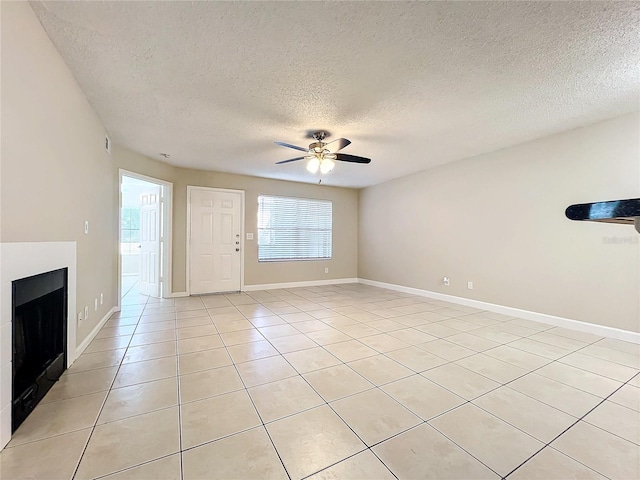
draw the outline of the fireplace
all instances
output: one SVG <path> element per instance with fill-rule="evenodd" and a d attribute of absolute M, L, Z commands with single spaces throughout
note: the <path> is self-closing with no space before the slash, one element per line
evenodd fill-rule
<path fill-rule="evenodd" d="M 12 281 L 12 432 L 17 429 L 57 380 L 66 368 L 67 278 L 67 268 L 52 271 Z"/>
<path fill-rule="evenodd" d="M 24 392 L 13 393 L 13 323 L 14 319 L 13 292 L 13 282 L 19 280 L 66 268 L 67 275 L 66 302 L 65 308 L 63 337 L 66 344 L 66 364 L 62 357 L 64 368 L 68 368 L 77 356 L 78 348 L 76 340 L 76 293 L 77 281 L 76 242 L 0 242 L 0 413 L 0 451 L 11 440 L 13 427 L 13 399 Z"/>

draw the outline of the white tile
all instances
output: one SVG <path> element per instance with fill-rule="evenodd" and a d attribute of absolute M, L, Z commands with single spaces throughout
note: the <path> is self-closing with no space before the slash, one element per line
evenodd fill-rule
<path fill-rule="evenodd" d="M 434 428 L 426 424 L 423 424 L 373 447 L 373 451 L 380 457 L 388 468 L 400 479 L 419 479 L 440 480 L 449 479 L 498 480 L 500 477 Z"/>
<path fill-rule="evenodd" d="M 364 480 L 394 480 L 395 478 L 386 467 L 371 451 L 367 450 L 351 457 L 336 464 L 309 477 L 309 480 L 361 479 Z"/>
<path fill-rule="evenodd" d="M 331 406 L 349 426 L 367 445 L 371 446 L 421 423 L 421 419 L 391 397 L 379 389 L 372 389 L 332 402 Z"/>
<path fill-rule="evenodd" d="M 509 480 L 529 480 L 533 479 L 556 480 L 580 479 L 581 480 L 606 480 L 601 475 L 569 457 L 552 448 L 546 448 L 525 463 L 509 476 Z"/>
<path fill-rule="evenodd" d="M 493 470 L 505 476 L 545 445 L 527 434 L 479 408 L 471 404 L 466 404 L 436 418 L 429 423 L 453 441 Z"/>
<path fill-rule="evenodd" d="M 532 373 L 511 383 L 507 386 L 511 388 L 576 417 L 580 417 L 585 414 L 600 402 L 601 398 L 540 375 Z"/>
<path fill-rule="evenodd" d="M 457 365 L 451 363 L 423 372 L 421 375 L 429 379 L 456 394 L 468 400 L 470 400 L 484 394 L 500 386 L 500 384 L 488 378 Z"/>
<path fill-rule="evenodd" d="M 636 369 L 640 369 L 640 345 L 637 346 L 637 351 L 632 353 L 631 351 L 622 351 L 596 345 L 590 345 L 580 351 L 580 353 L 628 366 Z"/>
<path fill-rule="evenodd" d="M 600 428 L 632 442 L 640 446 L 640 412 L 608 401 L 606 401 L 599 405 L 584 418 L 585 421 Z"/>
<path fill-rule="evenodd" d="M 459 360 L 455 364 L 459 365 L 495 381 L 504 384 L 509 382 L 528 373 L 529 371 L 514 365 L 483 354 L 479 354 Z"/>
<path fill-rule="evenodd" d="M 557 327 L 550 330 L 549 329 L 549 333 L 560 336 L 584 342 L 589 343 L 595 342 L 603 339 L 603 337 L 592 334 L 562 327 Z"/>
<path fill-rule="evenodd" d="M 560 362 L 589 371 L 596 374 L 611 378 L 620 382 L 626 382 L 639 372 L 637 369 L 594 357 L 593 357 L 576 352 L 559 360 Z"/>
<path fill-rule="evenodd" d="M 507 386 L 495 390 L 474 400 L 471 402 L 543 442 L 548 443 L 579 419 L 514 390 Z"/>
<path fill-rule="evenodd" d="M 119 369 L 116 385 L 128 385 L 109 392 L 96 432 L 111 430 L 108 426 L 133 424 L 145 417 L 176 410 L 179 381 L 184 452 L 158 458 L 155 453 L 136 459 L 138 448 L 120 453 L 133 456 L 125 470 L 101 448 L 94 461 L 104 465 L 105 478 L 179 478 L 182 458 L 186 478 L 298 478 L 309 475 L 319 479 L 348 479 L 417 478 L 500 478 L 490 467 L 502 475 L 566 429 L 621 384 L 636 363 L 638 346 L 605 338 L 592 346 L 590 336 L 531 322 L 365 285 L 351 284 L 273 290 L 248 294 L 196 297 L 149 303 L 137 294 L 124 301 L 124 314 L 114 315 L 99 335 L 107 348 L 112 334 L 136 328 L 133 344 L 120 368 L 125 349 L 82 355 L 70 371 L 89 378 L 96 369 Z M 614 458 L 637 458 L 640 454 L 640 439 L 635 438 L 640 408 L 640 377 L 636 377 L 580 422 L 575 434 L 572 427 L 549 446 L 515 471 L 513 478 L 593 478 L 626 470 Z M 7 361 L 0 368 L 0 442 L 9 441 L 11 421 L 11 363 Z M 143 449 L 155 443 L 163 427 L 150 422 L 138 432 L 149 437 Z M 10 359 L 11 348 L 5 351 L 10 322 L 0 330 L 2 359 Z M 85 400 L 71 411 L 69 421 L 79 418 Z M 55 470 L 47 466 L 39 478 L 56 478 Z M 592 455 L 581 451 L 582 445 L 592 445 Z M 599 439 L 576 435 L 587 430 Z M 182 372 L 175 369 L 179 353 Z M 530 335 L 501 346 L 504 341 Z M 370 451 L 362 441 L 376 445 Z M 253 317 L 249 322 L 241 312 Z"/>
<path fill-rule="evenodd" d="M 623 341 L 609 338 L 606 338 L 594 344 L 594 346 L 603 347 L 611 349 L 618 351 L 632 354 L 636 356 L 640 356 L 640 344 Z"/>
<path fill-rule="evenodd" d="M 366 447 L 356 435 L 332 409 L 325 405 L 288 417 L 276 421 L 265 426 L 287 470 L 292 478 L 299 479 L 305 477 L 366 449 Z"/>
<path fill-rule="evenodd" d="M 554 362 L 537 370 L 535 373 L 598 396 L 604 398 L 608 396 L 621 386 L 621 383 L 606 377 L 559 362 Z"/>
<path fill-rule="evenodd" d="M 411 411 L 419 416 L 424 420 L 428 420 L 466 402 L 463 398 L 456 395 L 442 387 L 420 375 L 415 375 L 385 385 L 380 388 Z"/>
<path fill-rule="evenodd" d="M 626 384 L 612 395 L 608 400 L 635 410 L 640 412 L 640 389 L 636 387 L 631 384 Z"/>
<path fill-rule="evenodd" d="M 637 445 L 624 439 L 590 424 L 584 421 L 580 421 L 551 444 L 552 447 L 598 472 L 599 473 L 612 479 L 629 480 L 640 478 L 640 450 Z"/>

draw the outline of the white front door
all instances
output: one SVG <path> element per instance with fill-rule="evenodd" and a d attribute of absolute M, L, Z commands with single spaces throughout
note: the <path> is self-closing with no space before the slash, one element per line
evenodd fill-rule
<path fill-rule="evenodd" d="M 242 201 L 242 192 L 190 188 L 190 230 L 189 234 L 190 246 L 190 293 L 194 294 L 237 291 L 241 291 Z"/>
<path fill-rule="evenodd" d="M 141 256 L 140 283 L 139 290 L 141 294 L 156 297 L 160 297 L 161 240 L 160 227 L 161 193 L 161 186 L 156 186 L 141 195 L 140 220 L 140 242 Z"/>

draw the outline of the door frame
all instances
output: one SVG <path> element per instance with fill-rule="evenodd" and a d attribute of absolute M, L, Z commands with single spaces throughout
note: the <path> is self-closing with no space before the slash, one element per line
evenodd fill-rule
<path fill-rule="evenodd" d="M 123 177 L 128 177 L 153 183 L 164 187 L 162 200 L 163 204 L 162 209 L 162 223 L 163 227 L 161 232 L 162 238 L 161 246 L 162 250 L 162 257 L 161 261 L 163 274 L 161 278 L 162 285 L 161 292 L 161 298 L 172 298 L 172 248 L 173 194 L 173 183 L 124 169 L 119 169 L 118 196 L 119 205 L 118 212 L 118 309 L 121 309 L 122 256 L 121 252 L 122 234 L 122 187 Z"/>
<path fill-rule="evenodd" d="M 240 227 L 240 251 L 241 255 L 240 264 L 240 291 L 244 291 L 245 249 L 245 236 L 244 232 L 245 226 L 245 190 L 228 189 L 212 187 L 204 187 L 187 185 L 187 217 L 186 240 L 186 287 L 187 295 L 191 296 L 190 274 L 191 266 L 191 192 L 197 190 L 215 192 L 239 193 L 241 197 L 241 203 L 240 208 L 241 212 Z"/>

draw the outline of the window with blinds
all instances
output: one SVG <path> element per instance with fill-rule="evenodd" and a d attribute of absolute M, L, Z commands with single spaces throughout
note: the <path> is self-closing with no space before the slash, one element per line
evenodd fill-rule
<path fill-rule="evenodd" d="M 332 201 L 261 195 L 258 198 L 258 258 L 259 262 L 268 261 L 311 260 L 316 259 L 330 259 L 332 254 Z"/>

